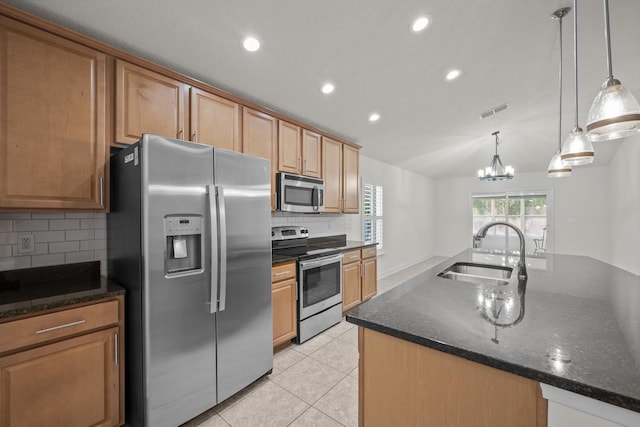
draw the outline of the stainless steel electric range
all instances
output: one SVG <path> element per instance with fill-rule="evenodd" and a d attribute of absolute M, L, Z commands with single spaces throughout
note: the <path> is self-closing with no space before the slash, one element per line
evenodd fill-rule
<path fill-rule="evenodd" d="M 342 315 L 342 250 L 329 248 L 317 249 L 310 248 L 308 244 L 308 231 L 305 227 L 295 226 L 272 227 L 272 254 L 277 255 L 291 256 L 297 260 L 297 312 L 298 332 L 295 342 L 302 343 L 341 321 Z"/>

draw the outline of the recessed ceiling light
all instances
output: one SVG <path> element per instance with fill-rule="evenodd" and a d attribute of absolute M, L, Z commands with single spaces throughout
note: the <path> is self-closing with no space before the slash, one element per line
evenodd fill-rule
<path fill-rule="evenodd" d="M 369 121 L 371 122 L 375 122 L 379 120 L 380 119 L 380 115 L 377 113 L 372 113 L 369 117 Z"/>
<path fill-rule="evenodd" d="M 446 80 L 449 81 L 456 79 L 461 75 L 462 71 L 463 70 L 458 69 L 454 69 L 450 71 L 449 71 L 445 77 Z"/>
<path fill-rule="evenodd" d="M 335 88 L 333 84 L 329 83 L 325 83 L 322 87 L 321 89 L 322 93 L 327 94 L 329 94 L 333 92 Z"/>
<path fill-rule="evenodd" d="M 243 47 L 248 51 L 252 52 L 257 51 L 260 47 L 260 43 L 256 38 L 252 37 L 247 37 L 243 42 Z"/>
<path fill-rule="evenodd" d="M 427 27 L 429 23 L 429 19 L 426 17 L 418 17 L 413 23 L 411 27 L 412 31 L 417 32 L 419 32 L 423 30 Z"/>

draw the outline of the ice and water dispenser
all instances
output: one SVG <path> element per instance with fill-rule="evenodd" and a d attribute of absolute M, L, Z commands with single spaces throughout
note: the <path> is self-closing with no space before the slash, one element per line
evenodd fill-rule
<path fill-rule="evenodd" d="M 178 274 L 182 274 L 201 270 L 203 265 L 202 234 L 202 216 L 167 216 L 164 218 L 165 224 L 165 240 L 166 244 L 165 253 L 165 275 L 169 276 Z"/>

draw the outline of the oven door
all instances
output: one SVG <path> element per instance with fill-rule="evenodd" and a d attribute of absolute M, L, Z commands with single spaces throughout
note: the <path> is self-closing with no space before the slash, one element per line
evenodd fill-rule
<path fill-rule="evenodd" d="M 326 309 L 342 302 L 342 254 L 341 254 L 299 262 L 299 279 L 298 306 L 299 320 L 302 320 Z"/>

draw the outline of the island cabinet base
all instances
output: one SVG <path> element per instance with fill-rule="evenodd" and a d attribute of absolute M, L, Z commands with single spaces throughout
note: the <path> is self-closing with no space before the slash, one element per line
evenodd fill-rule
<path fill-rule="evenodd" d="M 547 401 L 542 397 L 539 383 L 528 379 L 368 329 L 359 327 L 359 427 L 387 426 L 456 427 L 465 426 L 486 427 L 547 427 Z"/>

